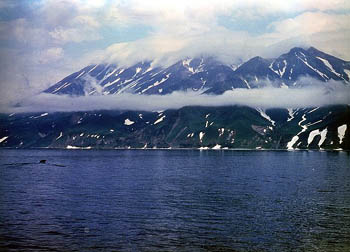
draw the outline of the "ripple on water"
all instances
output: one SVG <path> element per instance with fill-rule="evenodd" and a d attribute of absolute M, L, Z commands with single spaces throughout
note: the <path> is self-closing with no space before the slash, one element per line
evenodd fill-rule
<path fill-rule="evenodd" d="M 27 150 L 0 150 L 0 250 L 13 251 L 213 251 L 350 251 L 350 157 L 345 153 L 332 152 L 214 151 L 123 151 Z M 47 160 L 48 164 L 37 164 L 42 158 Z"/>

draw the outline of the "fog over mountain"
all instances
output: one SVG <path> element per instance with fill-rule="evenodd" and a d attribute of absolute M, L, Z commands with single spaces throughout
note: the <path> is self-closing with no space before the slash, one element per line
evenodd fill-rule
<path fill-rule="evenodd" d="M 349 37 L 350 33 L 349 18 L 350 2 L 345 0 L 337 1 L 316 0 L 300 1 L 235 1 L 221 0 L 217 1 L 201 0 L 186 1 L 154 0 L 147 1 L 135 0 L 119 1 L 121 0 L 95 1 L 90 0 L 56 1 L 5 1 L 0 3 L 0 14 L 2 18 L 0 24 L 0 76 L 1 100 L 17 101 L 46 89 L 66 76 L 90 64 L 117 64 L 121 67 L 127 68 L 142 61 L 151 61 L 154 66 L 168 67 L 185 58 L 216 57 L 220 62 L 236 66 L 256 56 L 267 58 L 275 58 L 296 46 L 306 48 L 313 46 L 324 52 L 346 60 L 350 59 Z"/>
<path fill-rule="evenodd" d="M 72 0 L 0 1 L 0 147 L 30 148 L 34 147 L 57 148 L 169 148 L 329 149 L 334 150 L 350 150 L 349 116 L 350 112 L 350 2 L 343 0 L 285 0 L 237 0 L 189 0 L 147 0 Z"/>
<path fill-rule="evenodd" d="M 257 56 L 237 66 L 227 64 L 213 57 L 191 58 L 187 57 L 169 66 L 157 66 L 151 61 L 141 61 L 129 67 L 118 66 L 118 64 L 93 64 L 73 73 L 35 96 L 30 95 L 13 103 L 2 101 L 2 112 L 74 111 L 109 110 L 140 110 L 151 111 L 169 109 L 176 109 L 186 106 L 216 106 L 239 105 L 267 108 L 292 108 L 311 107 L 342 104 L 350 104 L 349 92 L 350 70 L 350 62 L 345 61 L 311 47 L 306 49 L 296 47 L 276 58 L 265 59 Z"/>
<path fill-rule="evenodd" d="M 335 83 L 330 83 L 321 88 L 315 86 L 300 88 L 284 89 L 280 88 L 268 87 L 260 89 L 245 89 L 241 88 L 226 92 L 219 95 L 201 94 L 193 91 L 185 92 L 175 92 L 165 95 L 141 95 L 128 93 L 104 96 L 103 95 L 72 97 L 68 95 L 63 95 L 41 94 L 30 97 L 13 106 L 2 106 L 2 112 L 12 113 L 25 112 L 56 112 L 110 110 L 156 111 L 170 109 L 176 109 L 188 106 L 220 106 L 237 105 L 266 108 L 291 108 L 314 107 L 343 104 L 350 104 L 350 87 Z"/>

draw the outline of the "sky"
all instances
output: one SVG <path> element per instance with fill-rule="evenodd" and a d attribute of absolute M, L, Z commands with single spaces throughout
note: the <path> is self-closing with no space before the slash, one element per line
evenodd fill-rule
<path fill-rule="evenodd" d="M 0 0 L 0 98 L 9 100 L 37 93 L 70 74 L 92 63 L 111 62 L 127 66 L 144 59 L 155 60 L 164 66 L 186 56 L 192 57 L 204 54 L 213 55 L 225 62 L 235 64 L 255 56 L 276 57 L 295 46 L 307 47 L 312 46 L 346 60 L 350 60 L 350 1 L 344 0 L 234 0 L 175 0 L 61 0 Z"/>

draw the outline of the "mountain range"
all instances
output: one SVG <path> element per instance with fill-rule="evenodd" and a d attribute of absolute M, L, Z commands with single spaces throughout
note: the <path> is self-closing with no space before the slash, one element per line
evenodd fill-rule
<path fill-rule="evenodd" d="M 44 110 L 39 113 L 0 114 L 0 147 L 23 148 L 108 148 L 190 148 L 213 149 L 311 149 L 350 150 L 350 134 L 349 130 L 350 114 L 350 104 L 340 104 L 332 106 L 305 108 L 273 109 L 252 108 L 246 106 L 198 107 L 186 107 L 161 111 L 111 111 L 61 112 L 49 113 Z M 220 94 L 236 88 L 255 89 L 269 85 L 280 88 L 298 88 L 306 85 L 304 77 L 319 84 L 336 81 L 348 86 L 350 81 L 350 63 L 311 47 L 310 49 L 294 48 L 274 59 L 255 57 L 237 66 L 225 64 L 213 57 L 186 58 L 166 67 L 157 66 L 153 61 L 143 61 L 128 67 L 120 67 L 116 64 L 100 64 L 90 65 L 68 76 L 42 92 L 58 95 L 81 96 L 106 95 L 126 93 L 150 95 L 151 94 L 163 95 L 178 91 L 194 91 L 204 94 Z"/>
<path fill-rule="evenodd" d="M 119 67 L 114 64 L 100 64 L 88 66 L 68 76 L 44 91 L 45 93 L 76 95 L 78 96 L 100 94 L 104 95 L 125 93 L 144 94 L 167 94 L 177 91 L 191 90 L 206 93 L 219 94 L 235 88 L 261 88 L 268 83 L 277 87 L 301 86 L 300 77 L 308 76 L 323 82 L 334 80 L 349 83 L 350 79 L 350 63 L 310 47 L 309 49 L 295 48 L 275 59 L 266 59 L 259 57 L 255 57 L 238 66 L 224 64 L 212 57 L 192 58 L 183 59 L 168 67 L 164 68 L 159 66 L 153 67 L 153 61 L 144 61 L 127 68 Z"/>

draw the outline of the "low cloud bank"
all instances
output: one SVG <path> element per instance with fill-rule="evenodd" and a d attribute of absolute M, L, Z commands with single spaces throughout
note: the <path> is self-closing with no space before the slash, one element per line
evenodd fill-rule
<path fill-rule="evenodd" d="M 221 95 L 215 95 L 201 94 L 197 92 L 176 92 L 166 95 L 142 95 L 132 94 L 106 95 L 74 97 L 63 95 L 56 95 L 43 93 L 27 98 L 16 104 L 0 104 L 0 112 L 5 113 L 40 112 L 59 112 L 82 111 L 107 110 L 127 110 L 154 111 L 170 109 L 177 109 L 186 106 L 225 106 L 236 105 L 266 108 L 289 108 L 312 107 L 342 104 L 350 104 L 350 87 L 333 83 L 332 87 L 315 87 L 291 88 L 287 89 L 281 88 L 267 87 L 260 89 L 236 89 L 228 91 Z"/>

